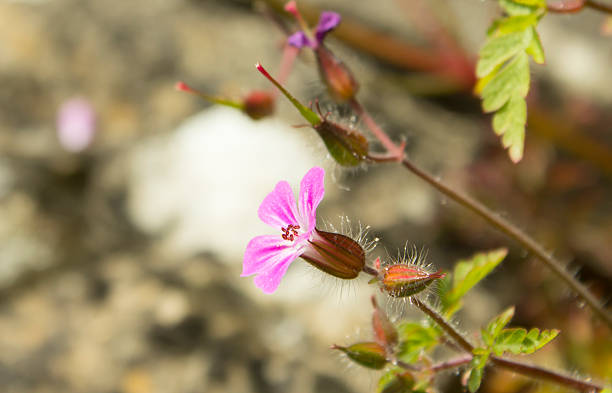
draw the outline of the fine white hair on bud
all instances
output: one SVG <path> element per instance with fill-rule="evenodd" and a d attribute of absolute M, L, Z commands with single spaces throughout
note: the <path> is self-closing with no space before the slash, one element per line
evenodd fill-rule
<path fill-rule="evenodd" d="M 356 223 L 352 222 L 348 216 L 339 216 L 339 224 L 334 225 L 334 224 L 328 221 L 322 222 L 327 231 L 339 233 L 348 237 L 354 240 L 362 247 L 366 254 L 366 255 L 372 252 L 377 246 L 380 239 L 377 237 L 371 237 L 370 234 L 371 226 L 363 224 L 359 221 Z"/>

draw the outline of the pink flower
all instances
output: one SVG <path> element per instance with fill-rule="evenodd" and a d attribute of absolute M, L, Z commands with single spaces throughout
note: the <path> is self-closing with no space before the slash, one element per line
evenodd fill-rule
<path fill-rule="evenodd" d="M 86 99 L 80 98 L 74 98 L 63 103 L 58 112 L 57 121 L 57 133 L 61 146 L 68 151 L 73 152 L 80 152 L 86 149 L 93 141 L 95 134 L 95 115 L 94 110 L 91 105 Z"/>
<path fill-rule="evenodd" d="M 305 253 L 312 246 L 309 241 L 313 239 L 316 222 L 316 209 L 324 195 L 324 170 L 319 167 L 314 167 L 306 173 L 301 182 L 298 207 L 296 204 L 293 192 L 289 184 L 285 181 L 279 182 L 273 191 L 266 196 L 258 210 L 258 215 L 260 219 L 280 232 L 276 235 L 268 235 L 258 236 L 252 239 L 247 246 L 244 257 L 242 276 L 249 276 L 255 274 L 255 284 L 266 293 L 271 293 L 276 290 L 289 265 L 298 257 Z"/>
<path fill-rule="evenodd" d="M 315 30 L 314 39 L 310 38 L 304 31 L 299 31 L 295 33 L 288 38 L 288 43 L 293 46 L 299 48 L 306 46 L 316 49 L 323 41 L 326 35 L 337 27 L 341 21 L 341 16 L 335 12 L 325 11 L 320 14 L 320 16 L 318 24 Z"/>

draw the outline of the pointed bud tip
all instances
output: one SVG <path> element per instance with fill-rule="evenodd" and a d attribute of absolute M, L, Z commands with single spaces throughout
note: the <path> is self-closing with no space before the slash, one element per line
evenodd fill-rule
<path fill-rule="evenodd" d="M 296 1 L 292 0 L 292 1 L 287 2 L 284 7 L 284 10 L 292 14 L 292 15 L 297 16 L 298 11 Z"/>
<path fill-rule="evenodd" d="M 192 92 L 193 90 L 191 87 L 184 82 L 182 81 L 180 81 L 175 83 L 175 90 L 180 91 L 188 92 Z"/>

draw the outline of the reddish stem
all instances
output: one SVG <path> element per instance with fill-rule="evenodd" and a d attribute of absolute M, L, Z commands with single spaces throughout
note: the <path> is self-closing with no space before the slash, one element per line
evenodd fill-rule
<path fill-rule="evenodd" d="M 400 162 L 404 156 L 404 148 L 405 144 L 403 143 L 398 147 L 377 124 L 369 114 L 357 100 L 354 98 L 349 101 L 353 109 L 359 116 L 374 135 L 383 145 L 389 154 L 391 160 Z"/>

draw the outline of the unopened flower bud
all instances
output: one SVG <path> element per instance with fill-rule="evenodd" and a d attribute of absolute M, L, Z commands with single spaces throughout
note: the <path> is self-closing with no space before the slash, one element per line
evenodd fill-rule
<path fill-rule="evenodd" d="M 384 367 L 387 362 L 385 349 L 380 345 L 374 342 L 364 342 L 351 345 L 347 347 L 335 346 L 331 348 L 337 349 L 345 353 L 350 359 L 363 366 L 374 369 L 380 369 Z"/>
<path fill-rule="evenodd" d="M 326 146 L 331 156 L 342 166 L 356 166 L 367 157 L 369 146 L 368 142 L 364 135 L 357 131 L 327 120 L 321 113 L 317 103 L 318 114 L 304 105 L 294 97 L 258 63 L 256 67 L 266 78 L 270 80 L 295 107 L 301 114 L 319 134 Z"/>
<path fill-rule="evenodd" d="M 262 90 L 254 90 L 244 98 L 243 107 L 243 111 L 250 117 L 255 120 L 258 120 L 274 113 L 275 105 L 275 100 L 271 92 Z"/>
<path fill-rule="evenodd" d="M 355 241 L 344 235 L 322 231 L 315 228 L 312 234 L 312 238 L 308 241 L 308 245 L 301 257 L 311 264 L 315 267 L 333 276 L 344 279 L 352 279 L 357 277 L 365 265 L 365 252 L 361 246 Z"/>
<path fill-rule="evenodd" d="M 374 312 L 372 318 L 372 324 L 375 337 L 377 343 L 386 348 L 392 348 L 398 343 L 398 336 L 396 328 L 391 322 L 384 311 L 379 308 L 374 296 L 372 296 L 372 301 L 374 308 Z"/>
<path fill-rule="evenodd" d="M 352 99 L 356 94 L 359 88 L 358 84 L 349 68 L 321 43 L 315 50 L 316 57 L 321 79 L 327 87 L 332 97 L 339 101 L 346 101 Z"/>
<path fill-rule="evenodd" d="M 355 166 L 362 162 L 367 157 L 369 146 L 368 142 L 364 135 L 357 131 L 324 119 L 321 123 L 313 127 L 319 134 L 326 146 L 330 154 L 336 162 L 343 166 Z"/>
<path fill-rule="evenodd" d="M 382 278 L 380 281 L 383 288 L 390 296 L 397 297 L 408 297 L 420 292 L 430 285 L 434 280 L 442 278 L 446 275 L 440 270 L 434 273 L 429 272 L 421 266 L 409 264 L 396 264 L 385 267 L 382 273 Z"/>

